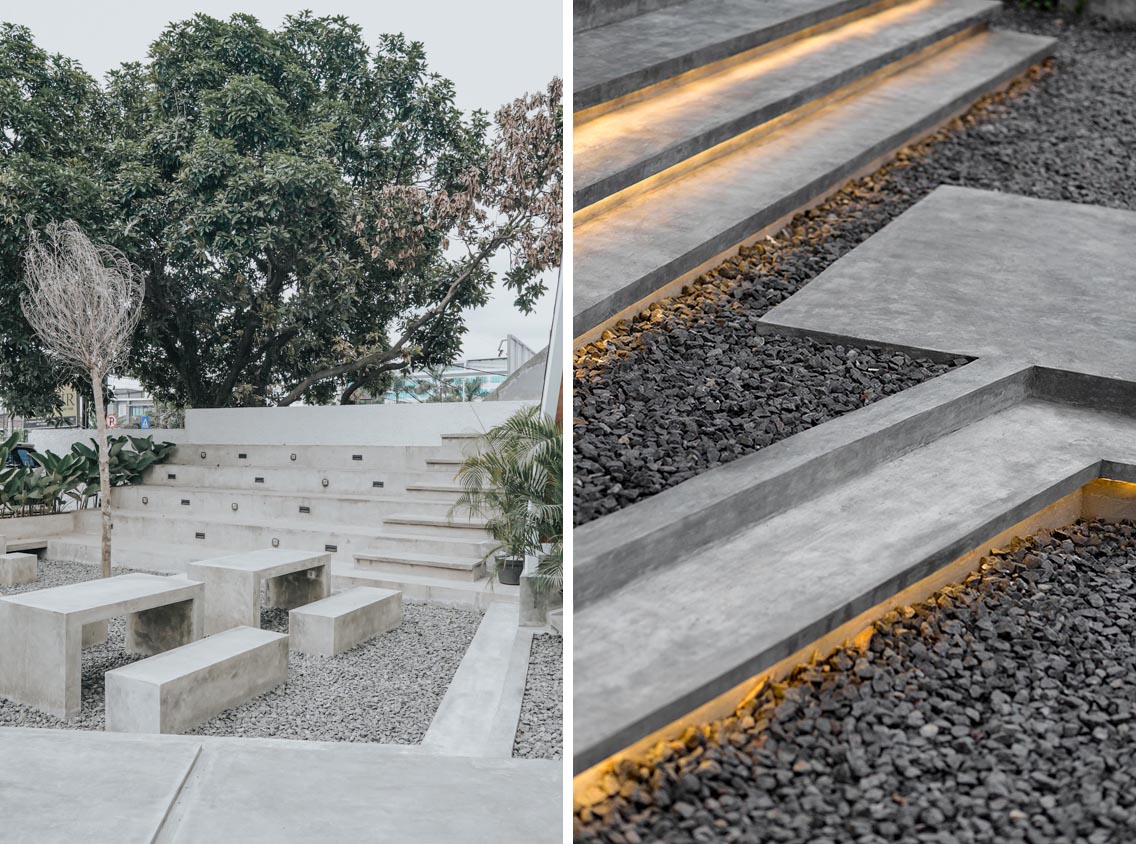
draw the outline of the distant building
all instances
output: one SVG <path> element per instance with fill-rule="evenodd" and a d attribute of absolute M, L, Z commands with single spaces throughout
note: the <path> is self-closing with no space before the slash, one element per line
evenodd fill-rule
<path fill-rule="evenodd" d="M 491 394 L 517 369 L 534 356 L 535 352 L 511 333 L 500 345 L 497 358 L 470 358 L 454 362 L 447 367 L 436 370 L 416 370 L 403 374 L 394 387 L 378 401 L 389 403 L 408 403 L 444 400 L 480 400 Z M 361 399 L 359 403 L 376 403 L 374 399 Z M 442 399 L 443 393 L 449 397 Z"/>

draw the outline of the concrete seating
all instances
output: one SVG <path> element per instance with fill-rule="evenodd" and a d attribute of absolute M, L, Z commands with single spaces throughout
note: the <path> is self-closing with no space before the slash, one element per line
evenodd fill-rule
<path fill-rule="evenodd" d="M 399 626 L 402 619 L 402 592 L 393 590 L 368 587 L 357 587 L 292 610 L 289 614 L 289 629 L 292 649 L 303 653 L 324 656 L 333 656 L 348 650 L 365 641 Z"/>
<path fill-rule="evenodd" d="M 5 553 L 0 556 L 0 586 L 11 586 L 34 582 L 37 578 L 37 558 L 35 554 L 17 553 Z"/>
<path fill-rule="evenodd" d="M 106 730 L 116 732 L 183 733 L 224 711 L 272 689 L 286 681 L 288 668 L 288 635 L 247 627 L 237 627 L 106 673 Z"/>
<path fill-rule="evenodd" d="M 84 582 L 0 598 L 0 695 L 63 719 L 74 718 L 81 710 L 81 650 L 84 643 L 105 637 L 105 620 L 122 615 L 127 617 L 126 651 L 149 656 L 200 638 L 203 625 L 204 585 L 196 582 L 147 574 L 131 574 Z"/>
<path fill-rule="evenodd" d="M 205 584 L 206 608 L 205 613 L 205 635 L 212 635 L 237 626 L 260 627 L 261 587 L 267 590 L 265 606 L 290 609 L 317 601 L 330 594 L 331 554 L 279 549 L 265 549 L 230 556 L 194 562 L 187 565 L 187 577 Z"/>

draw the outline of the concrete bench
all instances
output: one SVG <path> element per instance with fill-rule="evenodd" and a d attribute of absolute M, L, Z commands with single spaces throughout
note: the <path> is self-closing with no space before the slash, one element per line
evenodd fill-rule
<path fill-rule="evenodd" d="M 106 730 L 116 732 L 183 733 L 226 710 L 271 690 L 286 681 L 288 669 L 288 635 L 247 627 L 237 627 L 106 673 Z"/>
<path fill-rule="evenodd" d="M 0 598 L 0 695 L 63 719 L 74 718 L 81 710 L 81 647 L 104 636 L 107 619 L 125 615 L 127 622 L 125 647 L 128 652 L 148 656 L 200 639 L 203 623 L 204 585 L 189 580 L 137 573 L 87 581 Z"/>
<path fill-rule="evenodd" d="M 35 550 L 44 550 L 48 547 L 48 538 L 15 538 L 10 540 L 6 540 L 3 544 L 4 549 L 8 552 L 23 552 Z"/>
<path fill-rule="evenodd" d="M 368 587 L 357 587 L 292 610 L 289 614 L 289 630 L 293 650 L 308 654 L 324 656 L 333 656 L 348 650 L 365 641 L 399 626 L 402 619 L 402 592 L 393 590 Z"/>
<path fill-rule="evenodd" d="M 212 635 L 237 626 L 260 627 L 261 589 L 266 589 L 265 606 L 289 609 L 316 601 L 330 594 L 331 554 L 281 549 L 265 549 L 224 557 L 199 561 L 187 565 L 187 577 L 205 584 L 205 635 Z"/>
<path fill-rule="evenodd" d="M 5 553 L 0 556 L 0 586 L 12 586 L 33 582 L 38 578 L 37 564 L 38 560 L 36 555 L 21 553 Z"/>

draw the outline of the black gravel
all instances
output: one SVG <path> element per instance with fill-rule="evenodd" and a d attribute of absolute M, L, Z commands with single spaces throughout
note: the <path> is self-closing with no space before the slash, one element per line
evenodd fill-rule
<path fill-rule="evenodd" d="M 897 842 L 1059 842 L 1096 844 L 1136 841 L 1136 585 L 1136 529 L 1130 524 L 1082 523 L 1017 541 L 983 561 L 980 571 L 919 605 L 892 612 L 878 623 L 864 650 L 842 648 L 822 662 L 800 667 L 787 683 L 768 684 L 730 719 L 688 730 L 682 740 L 661 744 L 640 759 L 622 761 L 589 796 L 605 799 L 576 813 L 576 842 L 807 842 L 814 844 Z"/>
<path fill-rule="evenodd" d="M 562 759 L 563 755 L 563 638 L 557 635 L 538 635 L 533 637 L 525 689 L 512 755 L 518 758 Z"/>
<path fill-rule="evenodd" d="M 229 710 L 193 730 L 194 734 L 410 744 L 420 743 L 481 621 L 479 612 L 406 603 L 400 627 L 335 657 L 327 658 L 290 652 L 288 681 L 276 689 Z M 141 659 L 124 651 L 125 621 L 120 618 L 110 620 L 107 643 L 84 649 L 82 656 L 82 711 L 77 718 L 67 722 L 26 706 L 0 698 L 0 725 L 102 730 L 105 722 L 105 672 Z M 15 587 L 0 587 L 0 594 L 14 594 L 93 579 L 98 573 L 96 566 L 40 559 L 38 581 Z M 262 610 L 262 628 L 287 633 L 287 611 Z M 127 574 L 136 570 L 115 568 L 113 574 Z"/>
<path fill-rule="evenodd" d="M 825 344 L 784 338 L 756 349 L 753 326 L 758 318 L 939 185 L 953 184 L 1136 211 L 1136 30 L 1093 20 L 1069 25 L 1052 14 L 1007 9 L 1001 27 L 1059 36 L 1056 60 L 1006 92 L 987 99 L 933 137 L 902 152 L 895 162 L 852 184 L 815 209 L 797 216 L 778 236 L 744 251 L 692 284 L 684 294 L 665 301 L 576 354 L 574 517 L 578 525 L 633 503 L 699 473 L 880 397 L 857 400 L 858 386 L 841 354 Z M 926 361 L 898 362 L 889 372 L 899 390 L 935 374 Z M 826 384 L 841 397 L 838 408 L 825 408 Z M 820 349 L 830 353 L 814 363 Z"/>

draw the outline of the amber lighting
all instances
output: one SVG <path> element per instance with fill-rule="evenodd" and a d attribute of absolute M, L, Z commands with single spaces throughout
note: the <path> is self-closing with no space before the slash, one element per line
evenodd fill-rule
<path fill-rule="evenodd" d="M 850 645 L 865 651 L 873 633 L 873 625 L 890 611 L 922 602 L 949 584 L 958 583 L 977 568 L 991 550 L 1005 546 L 1014 538 L 1032 535 L 1042 530 L 1063 527 L 1079 519 L 1136 520 L 1136 483 L 1099 478 L 997 534 L 939 570 L 857 616 L 767 669 L 670 724 L 575 776 L 573 783 L 575 808 L 595 804 L 606 797 L 602 779 L 625 759 L 638 759 L 660 742 L 675 740 L 693 726 L 705 729 L 713 722 L 729 717 L 761 690 L 765 683 L 783 681 L 799 666 L 826 657 L 840 647 Z"/>

